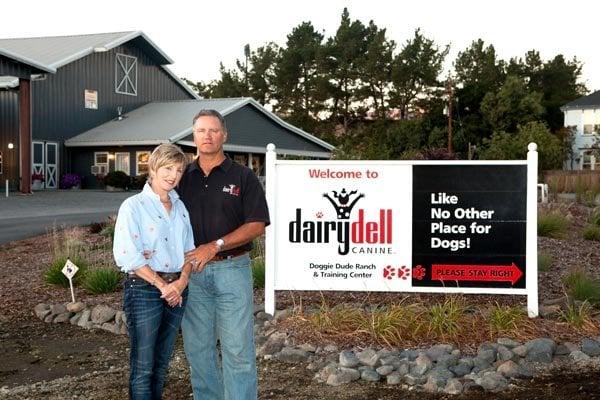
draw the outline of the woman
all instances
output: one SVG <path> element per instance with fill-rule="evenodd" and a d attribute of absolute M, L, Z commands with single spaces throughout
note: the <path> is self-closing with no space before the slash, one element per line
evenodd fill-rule
<path fill-rule="evenodd" d="M 154 150 L 149 159 L 149 178 L 142 192 L 126 199 L 120 207 L 116 223 L 113 250 L 116 263 L 128 276 L 124 285 L 124 310 L 126 314 L 131 345 L 129 392 L 130 399 L 161 399 L 168 366 L 182 318 L 187 297 L 187 286 L 192 264 L 184 264 L 184 252 L 194 249 L 193 234 L 187 210 L 174 189 L 180 180 L 186 164 L 186 157 L 179 147 L 171 144 L 162 144 Z"/>

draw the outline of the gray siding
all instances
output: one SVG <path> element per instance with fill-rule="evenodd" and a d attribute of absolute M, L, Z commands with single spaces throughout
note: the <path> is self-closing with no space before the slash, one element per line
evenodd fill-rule
<path fill-rule="evenodd" d="M 0 76 L 11 76 L 19 78 L 24 78 L 29 79 L 30 75 L 39 71 L 28 66 L 24 65 L 4 56 L 0 55 Z"/>
<path fill-rule="evenodd" d="M 238 145 L 264 147 L 268 144 L 273 142 L 277 148 L 321 152 L 327 152 L 328 150 L 309 140 L 285 128 L 274 121 L 258 110 L 253 106 L 248 104 L 225 117 L 230 142 Z M 193 141 L 193 135 L 189 135 L 184 140 Z"/>

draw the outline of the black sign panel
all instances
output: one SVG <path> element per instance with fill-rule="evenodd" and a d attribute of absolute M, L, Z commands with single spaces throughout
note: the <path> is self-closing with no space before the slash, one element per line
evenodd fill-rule
<path fill-rule="evenodd" d="M 413 165 L 413 203 L 412 250 L 413 270 L 412 283 L 413 287 L 525 288 L 527 171 L 527 165 Z"/>

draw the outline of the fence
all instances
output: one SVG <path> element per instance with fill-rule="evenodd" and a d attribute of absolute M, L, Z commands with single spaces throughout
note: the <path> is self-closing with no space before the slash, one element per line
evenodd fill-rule
<path fill-rule="evenodd" d="M 600 170 L 597 171 L 593 170 L 573 171 L 552 170 L 543 172 L 543 181 L 548 184 L 550 192 L 555 193 L 579 193 L 589 191 L 600 191 Z"/>

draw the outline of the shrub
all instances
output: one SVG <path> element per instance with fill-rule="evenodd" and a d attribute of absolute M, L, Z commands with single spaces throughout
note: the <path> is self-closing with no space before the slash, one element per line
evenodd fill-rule
<path fill-rule="evenodd" d="M 94 234 L 99 234 L 105 228 L 106 224 L 103 222 L 95 222 L 88 225 L 88 229 L 89 233 Z"/>
<path fill-rule="evenodd" d="M 364 324 L 364 317 L 362 311 L 354 307 L 341 305 L 330 308 L 327 304 L 323 303 L 318 311 L 311 315 L 309 319 L 315 327 L 320 332 L 336 334 L 341 332 L 346 333 L 353 333 L 360 329 Z"/>
<path fill-rule="evenodd" d="M 132 176 L 131 179 L 130 188 L 134 190 L 139 190 L 143 189 L 144 186 L 147 181 L 148 177 L 148 173 L 136 176 Z"/>
<path fill-rule="evenodd" d="M 565 285 L 568 293 L 573 299 L 581 301 L 587 301 L 593 304 L 600 303 L 600 282 L 594 279 L 581 269 L 576 269 L 568 274 L 563 278 L 563 282 Z"/>
<path fill-rule="evenodd" d="M 68 173 L 62 176 L 60 183 L 60 188 L 63 189 L 70 189 L 74 187 L 79 187 L 81 184 L 81 178 L 78 174 Z"/>
<path fill-rule="evenodd" d="M 69 287 L 69 281 L 62 272 L 62 270 L 67 260 L 67 257 L 60 257 L 54 259 L 48 268 L 44 272 L 44 279 L 47 283 L 64 287 Z M 79 269 L 73 278 L 73 282 L 74 286 L 79 285 L 85 278 L 88 266 L 86 261 L 78 257 L 69 258 Z"/>
<path fill-rule="evenodd" d="M 587 240 L 598 241 L 600 241 L 600 226 L 596 225 L 589 224 L 584 228 L 583 233 L 583 238 Z"/>
<path fill-rule="evenodd" d="M 552 256 L 546 253 L 540 252 L 538 252 L 538 271 L 544 272 L 548 271 L 551 264 L 552 264 L 553 260 Z"/>
<path fill-rule="evenodd" d="M 253 282 L 254 288 L 264 288 L 265 284 L 265 262 L 264 258 L 254 258 L 251 263 Z"/>
<path fill-rule="evenodd" d="M 562 215 L 557 213 L 546 213 L 538 216 L 538 226 L 537 228 L 539 236 L 543 236 L 553 238 L 562 238 L 565 234 L 569 225 L 569 221 Z"/>
<path fill-rule="evenodd" d="M 362 329 L 366 331 L 379 343 L 392 347 L 407 339 L 421 338 L 421 329 L 423 325 L 422 321 L 421 314 L 418 310 L 418 305 L 413 305 L 395 304 L 388 308 L 375 309 L 368 317 L 364 319 Z"/>
<path fill-rule="evenodd" d="M 106 219 L 108 220 L 105 222 L 100 234 L 101 235 L 108 239 L 112 242 L 114 236 L 116 221 L 116 216 L 112 216 Z"/>
<path fill-rule="evenodd" d="M 89 270 L 83 282 L 84 289 L 93 294 L 98 294 L 115 292 L 120 285 L 122 277 L 121 273 L 115 268 L 99 268 L 95 269 Z"/>
<path fill-rule="evenodd" d="M 488 319 L 491 332 L 494 334 L 509 334 L 518 330 L 520 323 L 525 319 L 525 313 L 519 306 L 500 306 L 497 302 L 492 309 Z"/>
<path fill-rule="evenodd" d="M 117 188 L 127 189 L 130 184 L 130 178 L 127 174 L 122 171 L 110 171 L 104 178 L 104 184 L 110 186 Z"/>

